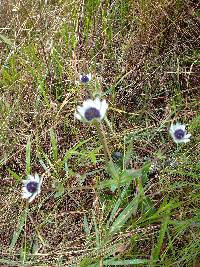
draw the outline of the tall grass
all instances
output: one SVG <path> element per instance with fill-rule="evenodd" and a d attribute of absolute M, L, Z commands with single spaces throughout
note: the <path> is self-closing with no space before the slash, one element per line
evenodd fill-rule
<path fill-rule="evenodd" d="M 199 5 L 193 1 L 165 0 L 151 1 L 112 1 L 87 0 L 83 1 L 18 1 L 4 4 L 4 13 L 1 17 L 0 38 L 1 54 L 0 85 L 1 92 L 0 99 L 0 212 L 1 234 L 0 251 L 0 263 L 9 266 L 143 266 L 198 266 L 200 246 L 199 239 L 199 180 L 200 174 L 199 151 L 199 126 L 200 122 L 199 107 Z M 90 90 L 94 96 L 99 95 L 109 102 L 109 111 L 103 128 L 114 162 L 106 166 L 101 143 L 94 126 L 85 126 L 73 118 L 77 104 L 88 98 Z M 44 176 L 41 195 L 27 206 L 21 198 L 21 181 L 28 175 L 36 172 Z M 168 134 L 170 123 L 177 120 L 187 124 L 192 136 L 191 143 L 178 147 L 174 145 Z M 79 82 L 79 75 L 92 73 L 93 77 L 90 84 L 85 86 Z M 114 157 L 116 151 L 121 153 L 119 158 Z"/>

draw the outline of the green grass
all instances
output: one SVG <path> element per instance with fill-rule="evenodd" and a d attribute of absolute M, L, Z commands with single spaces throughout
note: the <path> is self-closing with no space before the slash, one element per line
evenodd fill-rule
<path fill-rule="evenodd" d="M 200 236 L 199 230 L 200 222 L 199 202 L 200 153 L 200 93 L 199 12 L 200 6 L 192 1 L 182 0 L 160 1 L 107 1 L 91 0 L 72 2 L 72 1 L 29 1 L 4 4 L 0 32 L 0 91 L 0 226 L 0 263 L 5 266 L 78 266 L 83 267 L 94 266 L 199 266 Z M 107 118 L 102 125 L 110 152 L 121 151 L 122 158 L 108 165 L 104 157 L 103 148 L 94 125 L 86 125 L 74 119 L 74 113 L 78 105 L 90 96 L 99 95 L 109 103 Z M 41 193 L 29 206 L 21 197 L 22 179 L 35 172 L 44 178 Z M 168 130 L 172 121 L 178 121 L 185 124 L 192 137 L 190 142 L 177 147 L 169 135 Z M 80 74 L 92 73 L 93 77 L 89 85 L 78 84 Z"/>

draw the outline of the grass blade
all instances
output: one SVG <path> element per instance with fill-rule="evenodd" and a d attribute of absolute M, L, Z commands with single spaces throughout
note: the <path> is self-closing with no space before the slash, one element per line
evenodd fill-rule
<path fill-rule="evenodd" d="M 107 222 L 107 226 L 108 228 L 111 222 L 112 222 L 114 217 L 115 217 L 115 215 L 121 204 L 127 191 L 127 188 L 124 188 L 120 196 L 117 200 L 113 208 L 108 221 Z"/>
<path fill-rule="evenodd" d="M 53 156 L 54 161 L 57 161 L 58 159 L 58 153 L 57 138 L 53 128 L 51 128 L 50 131 L 50 137 L 51 145 Z"/>
<path fill-rule="evenodd" d="M 8 38 L 4 35 L 0 34 L 0 40 L 1 40 L 6 44 L 10 46 L 12 46 L 13 45 L 10 39 Z"/>
<path fill-rule="evenodd" d="M 90 235 L 90 230 L 87 218 L 87 217 L 84 213 L 84 218 L 83 223 L 84 231 L 86 235 Z"/>
<path fill-rule="evenodd" d="M 161 250 L 161 249 L 164 239 L 168 226 L 169 222 L 169 217 L 170 216 L 166 215 L 161 226 L 157 242 L 152 251 L 152 255 L 151 257 L 154 263 L 155 262 L 159 259 L 159 258 Z"/>
<path fill-rule="evenodd" d="M 100 235 L 96 219 L 94 211 L 92 211 L 92 215 L 94 224 L 95 231 L 96 241 L 96 245 L 99 250 L 100 246 Z"/>
<path fill-rule="evenodd" d="M 31 167 L 31 141 L 29 136 L 28 141 L 26 147 L 26 172 L 27 176 L 30 175 Z"/>
<path fill-rule="evenodd" d="M 10 245 L 10 250 L 13 250 L 21 233 L 25 224 L 28 212 L 28 208 L 26 208 L 21 215 L 19 219 L 18 226 L 17 230 L 14 232 Z"/>
<path fill-rule="evenodd" d="M 105 266 L 124 266 L 131 265 L 146 264 L 150 263 L 150 261 L 146 259 L 134 259 L 124 260 L 108 259 L 109 260 L 104 260 L 103 263 Z"/>
<path fill-rule="evenodd" d="M 127 206 L 119 215 L 115 220 L 112 225 L 109 232 L 111 234 L 118 232 L 124 225 L 131 216 L 136 214 L 138 206 L 140 195 L 137 195 Z"/>

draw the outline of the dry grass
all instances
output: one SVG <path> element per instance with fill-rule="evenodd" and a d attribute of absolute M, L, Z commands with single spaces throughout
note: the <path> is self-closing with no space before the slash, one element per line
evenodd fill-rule
<path fill-rule="evenodd" d="M 199 164 L 200 58 L 200 27 L 199 4 L 194 1 L 162 1 L 88 1 L 47 1 L 46 5 L 41 1 L 28 1 L 4 2 L 0 18 L 0 33 L 9 39 L 2 39 L 0 35 L 1 57 L 0 136 L 0 234 L 2 238 L 0 247 L 2 264 L 18 266 L 101 266 L 103 259 L 111 255 L 119 259 L 134 258 L 140 257 L 149 259 L 154 252 L 153 248 L 161 233 L 163 213 L 154 220 L 149 213 L 140 211 L 127 225 L 126 229 L 99 246 L 95 237 L 97 224 L 102 240 L 107 240 L 104 225 L 118 196 L 107 190 L 97 190 L 96 185 L 98 180 L 107 178 L 104 168 L 100 146 L 93 127 L 89 128 L 74 120 L 74 113 L 77 103 L 88 97 L 86 88 L 76 84 L 80 73 L 93 73 L 98 84 L 92 84 L 92 88 L 97 88 L 99 82 L 101 90 L 109 102 L 109 118 L 112 123 L 115 134 L 107 136 L 112 152 L 119 149 L 131 150 L 131 159 L 129 163 L 134 168 L 140 168 L 146 159 L 154 163 L 155 167 L 151 174 L 145 193 L 155 210 L 170 206 L 170 225 L 159 254 L 159 266 L 198 266 L 199 232 L 195 223 L 199 224 L 198 210 L 199 204 Z M 45 173 L 41 160 L 48 166 L 50 171 L 46 173 L 41 195 L 31 206 L 28 217 L 12 251 L 10 250 L 12 237 L 19 229 L 20 221 L 26 205 L 21 199 L 21 179 L 26 176 L 26 146 L 28 137 L 31 137 L 31 172 Z M 168 133 L 168 126 L 173 120 L 178 120 L 189 125 L 189 129 L 193 136 L 192 143 L 176 151 Z M 68 160 L 68 177 L 63 162 L 64 155 L 76 145 L 90 138 L 88 142 L 82 144 Z M 50 134 L 50 128 L 56 133 L 58 152 L 58 159 L 54 160 Z M 65 188 L 64 194 L 55 199 L 55 181 Z M 122 206 L 131 201 L 134 194 L 132 189 Z M 87 216 L 90 232 L 85 232 L 85 220 Z M 95 150 L 95 161 L 89 151 Z M 190 224 L 192 218 L 198 218 L 197 222 Z M 100 265 L 92 265 L 98 258 Z"/>

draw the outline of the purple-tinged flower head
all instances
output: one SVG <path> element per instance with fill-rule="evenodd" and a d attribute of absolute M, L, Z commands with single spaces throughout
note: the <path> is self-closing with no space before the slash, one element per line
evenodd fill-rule
<path fill-rule="evenodd" d="M 169 130 L 169 132 L 171 135 L 175 143 L 186 143 L 190 141 L 191 134 L 189 132 L 188 134 L 185 128 L 187 127 L 183 124 L 183 125 L 179 123 L 177 123 L 174 125 L 172 124 Z"/>
<path fill-rule="evenodd" d="M 42 177 L 41 179 L 37 173 L 36 172 L 35 176 L 31 175 L 28 176 L 27 180 L 23 180 L 22 194 L 22 198 L 29 199 L 29 202 L 32 202 L 39 193 L 40 195 L 41 189 Z"/>
<path fill-rule="evenodd" d="M 112 153 L 112 157 L 115 162 L 118 162 L 123 159 L 123 155 L 121 151 L 115 151 Z"/>
<path fill-rule="evenodd" d="M 85 101 L 84 101 L 82 106 L 78 106 L 77 108 L 77 112 L 75 112 L 75 117 L 80 120 L 84 122 L 88 122 L 89 123 L 93 121 L 94 120 L 101 121 L 104 117 L 108 108 L 108 105 L 105 100 L 101 101 L 98 97 L 94 100 L 89 99 Z"/>
<path fill-rule="evenodd" d="M 87 84 L 92 78 L 92 76 L 90 72 L 89 74 L 85 75 L 80 75 L 79 78 L 81 83 Z"/>

